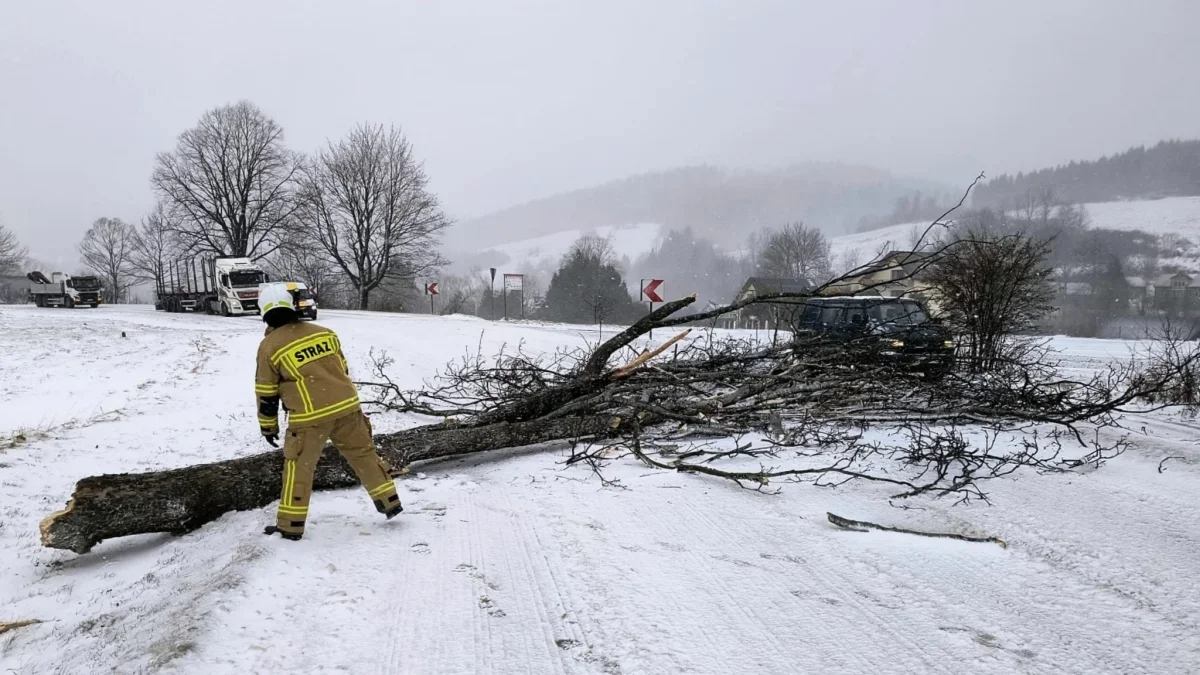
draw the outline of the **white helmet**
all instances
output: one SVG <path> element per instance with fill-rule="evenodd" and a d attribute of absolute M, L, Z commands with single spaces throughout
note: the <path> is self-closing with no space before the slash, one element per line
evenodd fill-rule
<path fill-rule="evenodd" d="M 266 283 L 259 286 L 258 302 L 261 314 L 265 317 L 266 313 L 274 309 L 284 308 L 296 311 L 292 296 L 285 283 Z"/>

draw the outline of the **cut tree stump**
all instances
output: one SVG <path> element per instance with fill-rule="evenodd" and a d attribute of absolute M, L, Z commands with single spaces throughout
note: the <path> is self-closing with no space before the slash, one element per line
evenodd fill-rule
<path fill-rule="evenodd" d="M 162 532 L 180 534 L 192 531 L 228 512 L 263 508 L 280 498 L 283 451 L 273 451 L 230 460 L 148 473 L 101 475 L 80 479 L 66 508 L 47 517 L 40 525 L 42 545 L 85 554 L 102 540 L 131 535 Z M 401 468 L 411 463 L 504 448 L 516 448 L 571 438 L 612 436 L 621 430 L 620 420 L 608 415 L 463 427 L 441 424 L 420 427 L 374 438 L 381 456 L 394 467 Z M 326 447 L 314 475 L 313 490 L 326 490 L 358 486 L 358 481 L 349 465 L 332 446 Z"/>

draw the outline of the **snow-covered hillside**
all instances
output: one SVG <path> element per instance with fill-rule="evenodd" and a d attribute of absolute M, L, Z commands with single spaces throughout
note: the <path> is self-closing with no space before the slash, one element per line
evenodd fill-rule
<path fill-rule="evenodd" d="M 0 621 L 43 620 L 0 636 L 0 672 L 9 673 L 624 673 L 1155 673 L 1200 673 L 1200 423 L 1159 413 L 1129 419 L 1134 448 L 1100 470 L 1061 475 L 1019 474 L 989 485 L 993 505 L 918 500 L 909 511 L 889 507 L 886 487 L 853 484 L 833 490 L 791 485 L 778 497 L 632 464 L 614 466 L 612 475 L 629 489 L 603 488 L 584 466 L 564 467 L 562 449 L 543 448 L 421 466 L 398 483 L 406 512 L 394 521 L 382 521 L 358 489 L 317 493 L 303 542 L 261 536 L 273 508 L 230 514 L 185 536 L 152 535 L 107 541 L 83 557 L 39 547 L 37 522 L 64 504 L 77 480 L 94 473 L 156 470 L 261 452 L 251 393 L 253 353 L 262 331 L 258 321 L 157 313 L 138 306 L 72 311 L 0 306 L 0 507 Z M 445 362 L 481 346 L 487 353 L 520 342 L 533 352 L 596 341 L 595 332 L 581 327 L 487 323 L 473 319 L 328 311 L 321 321 L 339 332 L 355 373 L 366 374 L 370 349 L 389 351 L 402 384 L 414 386 Z M 888 524 L 1000 536 L 1009 546 L 837 530 L 825 521 L 826 511 Z M 1127 343 L 1065 338 L 1056 342 L 1076 368 L 1087 368 L 1127 354 Z M 418 423 L 411 417 L 377 417 L 381 432 Z"/>
<path fill-rule="evenodd" d="M 1176 197 L 1157 200 L 1095 203 L 1086 204 L 1093 227 L 1121 230 L 1139 230 L 1158 235 L 1175 233 L 1196 242 L 1200 240 L 1200 197 Z"/>
<path fill-rule="evenodd" d="M 1093 203 L 1085 204 L 1092 227 L 1119 230 L 1141 230 L 1154 235 L 1176 234 L 1186 238 L 1196 247 L 1200 247 L 1200 197 L 1177 197 L 1157 200 Z M 849 251 L 858 251 L 861 263 L 869 260 L 883 248 L 906 248 L 912 239 L 914 230 L 921 234 L 929 226 L 928 221 L 895 225 L 868 232 L 840 236 L 830 239 L 835 264 Z M 1187 261 L 1171 261 L 1178 263 Z"/>
<path fill-rule="evenodd" d="M 661 235 L 660 226 L 652 223 L 600 227 L 593 230 L 570 230 L 528 239 L 521 240 L 489 248 L 486 252 L 496 252 L 505 256 L 520 268 L 535 268 L 547 262 L 551 267 L 557 266 L 560 259 L 581 236 L 592 235 L 608 239 L 612 242 L 616 258 L 628 257 L 631 261 L 654 247 Z"/>
<path fill-rule="evenodd" d="M 626 256 L 632 261 L 651 250 L 664 234 L 661 225 L 647 224 L 602 227 L 592 231 L 572 230 L 492 247 L 487 251 L 500 253 L 509 260 L 502 265 L 507 269 L 523 269 L 554 268 L 561 257 L 579 237 L 585 234 L 594 234 L 611 239 L 618 257 Z M 1157 235 L 1173 233 L 1184 236 L 1200 249 L 1200 197 L 1179 197 L 1155 200 L 1085 204 L 1093 227 L 1123 230 L 1139 229 Z M 835 268 L 849 252 L 856 252 L 860 263 L 870 260 L 883 248 L 903 248 L 909 244 L 914 229 L 923 233 L 929 222 L 915 222 L 891 226 L 868 232 L 832 237 L 830 241 Z"/>

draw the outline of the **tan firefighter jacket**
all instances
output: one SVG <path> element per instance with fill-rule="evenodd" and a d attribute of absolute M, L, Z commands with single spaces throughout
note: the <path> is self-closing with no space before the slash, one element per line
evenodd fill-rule
<path fill-rule="evenodd" d="M 291 427 L 303 427 L 330 420 L 359 408 L 357 389 L 348 376 L 348 367 L 336 333 L 313 323 L 292 322 L 277 329 L 269 328 L 258 349 L 255 390 L 258 401 L 258 421 L 263 434 L 278 433 L 278 405 L 282 401 Z"/>

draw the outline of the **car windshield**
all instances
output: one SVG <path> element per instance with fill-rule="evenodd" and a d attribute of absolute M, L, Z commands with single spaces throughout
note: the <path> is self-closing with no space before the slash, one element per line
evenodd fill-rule
<path fill-rule="evenodd" d="M 100 288 L 100 281 L 95 277 L 76 277 L 71 279 L 69 283 L 71 287 L 77 290 L 85 291 L 96 290 Z"/>
<path fill-rule="evenodd" d="M 913 301 L 893 301 L 871 305 L 868 309 L 870 317 L 876 324 L 885 325 L 913 326 L 928 323 L 928 318 L 924 311 L 918 303 Z"/>
<path fill-rule="evenodd" d="M 296 301 L 310 300 L 312 296 L 309 290 L 305 288 L 301 288 L 294 291 L 292 293 Z"/>
<path fill-rule="evenodd" d="M 256 287 L 265 281 L 264 274 L 259 271 L 233 271 L 228 274 L 230 282 L 233 287 Z"/>

